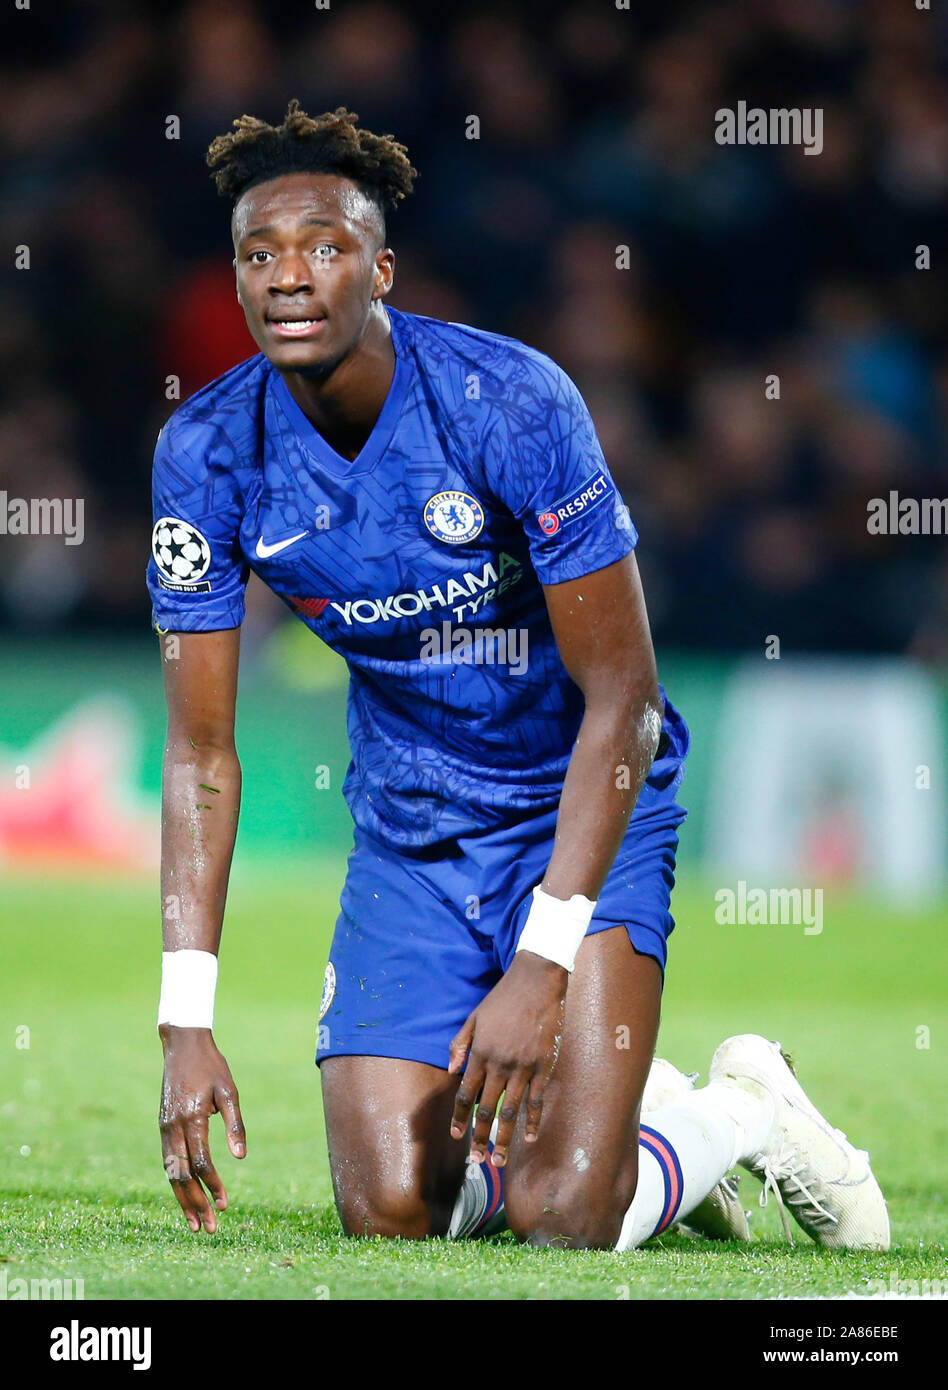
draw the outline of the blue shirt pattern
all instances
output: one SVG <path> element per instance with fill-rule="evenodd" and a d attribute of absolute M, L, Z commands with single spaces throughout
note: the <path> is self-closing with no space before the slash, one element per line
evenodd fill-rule
<path fill-rule="evenodd" d="M 356 460 L 346 460 L 328 444 L 294 401 L 283 379 L 261 353 L 240 364 L 184 402 L 163 427 L 156 447 L 153 480 L 155 543 L 147 574 L 154 630 L 195 632 L 237 627 L 244 618 L 244 591 L 251 568 L 307 626 L 347 660 L 350 673 L 347 717 L 351 756 L 343 788 L 354 822 L 406 852 L 556 806 L 583 711 L 583 697 L 559 658 L 541 587 L 581 577 L 621 559 L 635 547 L 638 536 L 606 465 L 588 409 L 573 381 L 549 357 L 509 337 L 389 308 L 396 371 L 379 419 Z M 679 783 L 689 738 L 685 723 L 666 699 L 664 752 L 653 765 L 638 806 Z M 509 660 L 470 661 L 482 631 L 525 632 L 525 670 Z"/>

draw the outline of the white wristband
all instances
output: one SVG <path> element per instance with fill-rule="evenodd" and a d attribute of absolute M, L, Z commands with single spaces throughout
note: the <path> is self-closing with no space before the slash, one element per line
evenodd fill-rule
<path fill-rule="evenodd" d="M 162 952 L 162 976 L 158 1015 L 158 1023 L 181 1027 L 212 1028 L 218 969 L 218 957 L 206 951 L 185 949 L 171 952 Z"/>
<path fill-rule="evenodd" d="M 578 948 L 585 936 L 597 903 L 580 894 L 575 894 L 567 901 L 550 896 L 538 886 L 533 889 L 533 902 L 515 951 L 527 950 L 553 961 L 572 973 Z"/>

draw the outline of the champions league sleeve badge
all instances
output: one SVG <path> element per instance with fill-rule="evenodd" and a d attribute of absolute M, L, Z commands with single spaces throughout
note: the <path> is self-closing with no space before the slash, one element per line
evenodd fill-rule
<path fill-rule="evenodd" d="M 483 529 L 485 518 L 483 506 L 472 495 L 459 491 L 443 491 L 431 497 L 425 505 L 423 516 L 426 527 L 433 536 L 448 544 L 459 544 L 475 538 Z"/>
<path fill-rule="evenodd" d="M 211 564 L 210 545 L 200 531 L 190 523 L 178 518 L 162 517 L 154 526 L 152 540 L 153 557 L 159 572 L 159 583 L 162 588 L 180 592 L 210 592 L 211 586 L 204 578 Z"/>

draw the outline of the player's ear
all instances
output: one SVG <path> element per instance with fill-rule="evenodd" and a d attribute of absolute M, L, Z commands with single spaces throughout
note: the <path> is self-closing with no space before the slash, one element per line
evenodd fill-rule
<path fill-rule="evenodd" d="M 374 283 L 372 299 L 374 300 L 383 298 L 391 290 L 394 278 L 394 253 L 388 248 L 383 248 L 377 253 L 374 270 Z"/>

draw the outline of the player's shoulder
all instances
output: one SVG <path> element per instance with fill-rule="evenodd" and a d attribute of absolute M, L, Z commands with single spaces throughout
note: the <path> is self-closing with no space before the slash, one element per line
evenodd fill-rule
<path fill-rule="evenodd" d="M 195 468 L 204 468 L 215 462 L 225 465 L 247 457 L 248 446 L 258 437 L 258 422 L 270 366 L 264 354 L 258 353 L 226 371 L 182 402 L 161 428 L 156 445 L 156 463 L 163 457 L 172 456 L 177 460 L 188 460 Z"/>
<path fill-rule="evenodd" d="M 429 316 L 399 312 L 409 321 L 420 356 L 435 363 L 446 355 L 459 359 L 476 374 L 482 390 L 494 388 L 500 400 L 510 399 L 510 392 L 568 401 L 578 390 L 566 371 L 547 354 L 513 337 L 459 322 L 440 320 Z"/>

